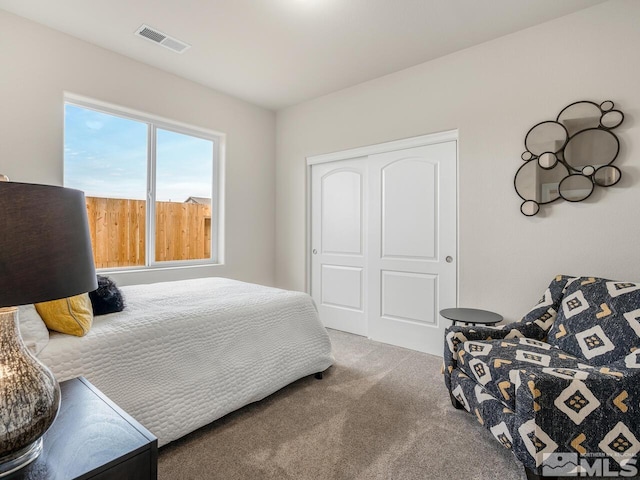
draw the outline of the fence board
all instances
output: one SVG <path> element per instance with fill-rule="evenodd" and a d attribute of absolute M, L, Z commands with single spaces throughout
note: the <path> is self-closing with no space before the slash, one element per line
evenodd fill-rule
<path fill-rule="evenodd" d="M 99 268 L 145 265 L 146 229 L 146 204 L 145 200 L 121 199 L 112 199 L 97 197 L 86 197 L 87 209 L 95 266 Z M 211 215 L 209 206 L 200 204 L 169 202 L 156 202 L 156 246 L 155 257 L 156 261 L 188 260 L 211 258 Z"/>

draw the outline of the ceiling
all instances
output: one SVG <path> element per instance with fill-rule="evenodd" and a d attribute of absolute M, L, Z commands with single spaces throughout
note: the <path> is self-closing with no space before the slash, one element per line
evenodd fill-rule
<path fill-rule="evenodd" d="M 0 8 L 153 66 L 267 108 L 280 109 L 424 62 L 601 3 L 605 0 L 252 0 L 0 0 Z M 179 54 L 133 35 L 143 23 L 192 45 L 186 52 Z"/>

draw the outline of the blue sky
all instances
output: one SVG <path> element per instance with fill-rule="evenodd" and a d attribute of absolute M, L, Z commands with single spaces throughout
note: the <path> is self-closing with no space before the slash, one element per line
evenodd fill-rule
<path fill-rule="evenodd" d="M 145 199 L 147 167 L 147 124 L 67 104 L 65 108 L 64 177 L 64 186 L 82 190 L 89 196 L 136 199 Z M 212 159 L 213 145 L 210 141 L 157 128 L 156 167 L 156 200 L 161 201 L 171 201 L 182 202 L 190 196 L 211 197 Z"/>

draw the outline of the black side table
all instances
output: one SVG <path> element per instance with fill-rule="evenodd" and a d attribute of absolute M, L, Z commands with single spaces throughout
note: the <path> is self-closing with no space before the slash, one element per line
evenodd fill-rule
<path fill-rule="evenodd" d="M 484 310 L 472 308 L 448 308 L 440 311 L 440 315 L 447 319 L 451 320 L 454 326 L 459 322 L 463 323 L 466 325 L 493 325 L 503 320 L 502 316 L 496 313 Z"/>
<path fill-rule="evenodd" d="M 157 480 L 157 438 L 130 416 L 123 411 L 83 377 L 61 382 L 61 405 L 56 419 L 43 438 L 43 451 L 34 462 L 6 477 L 6 479 L 35 480 Z"/>

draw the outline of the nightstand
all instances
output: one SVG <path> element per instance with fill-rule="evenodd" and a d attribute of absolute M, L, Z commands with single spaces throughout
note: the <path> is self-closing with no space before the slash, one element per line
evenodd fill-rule
<path fill-rule="evenodd" d="M 158 457 L 157 438 L 109 399 L 83 377 L 61 382 L 61 405 L 56 419 L 43 438 L 43 453 L 33 462 L 5 479 L 34 480 L 157 480 L 157 461 Z"/>

